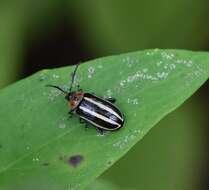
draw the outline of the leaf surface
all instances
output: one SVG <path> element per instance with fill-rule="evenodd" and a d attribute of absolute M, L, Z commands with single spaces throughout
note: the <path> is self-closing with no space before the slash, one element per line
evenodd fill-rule
<path fill-rule="evenodd" d="M 114 132 L 107 132 L 102 136 L 92 126 L 85 130 L 85 126 L 79 123 L 78 117 L 69 118 L 67 113 L 69 108 L 61 92 L 55 89 L 47 88 L 44 86 L 48 84 L 58 85 L 67 90 L 69 88 L 71 73 L 75 67 L 68 67 L 50 70 L 44 70 L 14 84 L 0 91 L 0 189 L 8 190 L 13 189 L 17 190 L 22 189 L 59 190 L 70 189 L 83 189 L 121 157 L 137 142 L 161 119 L 167 114 L 179 106 L 201 86 L 209 78 L 209 54 L 202 52 L 193 52 L 181 50 L 160 50 L 156 49 L 130 53 L 102 58 L 87 62 L 79 67 L 76 77 L 75 85 L 79 83 L 82 88 L 85 92 L 93 92 L 97 95 L 103 97 L 114 97 L 117 99 L 116 106 L 124 113 L 126 121 L 123 128 Z M 72 164 L 72 159 L 76 160 L 76 164 Z"/>

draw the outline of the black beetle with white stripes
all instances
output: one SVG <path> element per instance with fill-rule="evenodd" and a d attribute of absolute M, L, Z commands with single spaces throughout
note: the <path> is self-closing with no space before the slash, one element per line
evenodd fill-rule
<path fill-rule="evenodd" d="M 113 131 L 117 130 L 123 127 L 124 121 L 124 116 L 121 112 L 114 104 L 116 100 L 113 98 L 103 98 L 93 95 L 95 94 L 90 93 L 86 93 L 79 89 L 79 85 L 77 91 L 72 91 L 72 88 L 74 81 L 75 76 L 78 66 L 77 64 L 73 73 L 71 84 L 69 92 L 67 92 L 61 88 L 57 86 L 51 85 L 47 85 L 47 86 L 56 88 L 57 89 L 61 91 L 65 94 L 65 98 L 68 102 L 70 107 L 69 115 L 75 114 L 78 115 L 80 119 L 80 122 L 85 123 L 89 123 L 96 127 L 100 132 L 104 132 L 102 130 Z"/>

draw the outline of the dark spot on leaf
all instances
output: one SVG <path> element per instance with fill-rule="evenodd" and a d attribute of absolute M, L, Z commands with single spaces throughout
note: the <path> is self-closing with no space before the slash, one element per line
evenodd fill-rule
<path fill-rule="evenodd" d="M 48 162 L 46 162 L 41 165 L 45 166 L 49 166 L 51 164 Z"/>
<path fill-rule="evenodd" d="M 0 145 L 0 149 L 3 147 L 1 143 Z"/>
<path fill-rule="evenodd" d="M 83 161 L 84 157 L 81 155 L 73 155 L 75 156 L 71 156 L 68 161 L 68 163 L 74 167 L 76 167 Z"/>
<path fill-rule="evenodd" d="M 67 160 L 67 159 L 66 155 L 61 155 L 59 156 L 59 160 L 63 161 L 61 160 Z"/>

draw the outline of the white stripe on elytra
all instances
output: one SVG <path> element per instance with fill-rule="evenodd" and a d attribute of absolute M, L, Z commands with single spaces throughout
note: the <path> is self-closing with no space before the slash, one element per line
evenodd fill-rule
<path fill-rule="evenodd" d="M 110 108 L 106 106 L 101 103 L 95 101 L 90 98 L 84 97 L 84 99 L 96 105 L 102 109 L 107 111 L 114 115 L 116 115 L 120 120 L 124 120 L 120 117 L 122 116 L 117 115 L 119 114 L 117 113 L 113 110 Z"/>
<path fill-rule="evenodd" d="M 116 122 L 106 117 L 104 117 L 104 116 L 93 111 L 88 109 L 88 108 L 82 106 L 78 107 L 85 112 L 86 112 L 90 114 L 95 117 L 100 119 L 111 124 L 118 125 L 118 126 L 121 125 Z"/>
<path fill-rule="evenodd" d="M 101 128 L 107 130 L 115 130 L 121 127 L 121 125 L 117 126 L 119 127 L 113 128 L 107 128 L 97 124 L 97 123 L 94 122 L 82 116 L 79 116 L 86 121 L 87 121 L 99 128 Z"/>

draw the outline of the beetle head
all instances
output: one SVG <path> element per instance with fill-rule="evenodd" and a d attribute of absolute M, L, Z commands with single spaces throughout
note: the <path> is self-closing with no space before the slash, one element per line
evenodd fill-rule
<path fill-rule="evenodd" d="M 65 94 L 65 99 L 70 102 L 71 107 L 73 107 L 74 104 L 78 105 L 76 104 L 79 102 L 80 102 L 83 96 L 83 93 L 81 92 L 76 92 L 72 91 L 73 86 L 75 78 L 76 72 L 78 68 L 79 64 L 77 64 L 73 72 L 72 76 L 71 83 L 70 87 L 69 92 L 68 92 L 64 90 L 58 86 L 52 85 L 46 85 L 47 87 L 51 87 L 55 88 L 59 90 Z"/>
<path fill-rule="evenodd" d="M 65 98 L 69 103 L 69 105 L 71 108 L 72 109 L 76 108 L 81 101 L 84 95 L 84 93 L 82 92 L 72 92 L 68 93 L 65 97 Z"/>
<path fill-rule="evenodd" d="M 65 98 L 68 102 L 69 101 L 72 99 L 72 96 L 74 92 L 69 92 L 71 93 L 67 93 L 65 96 Z"/>

